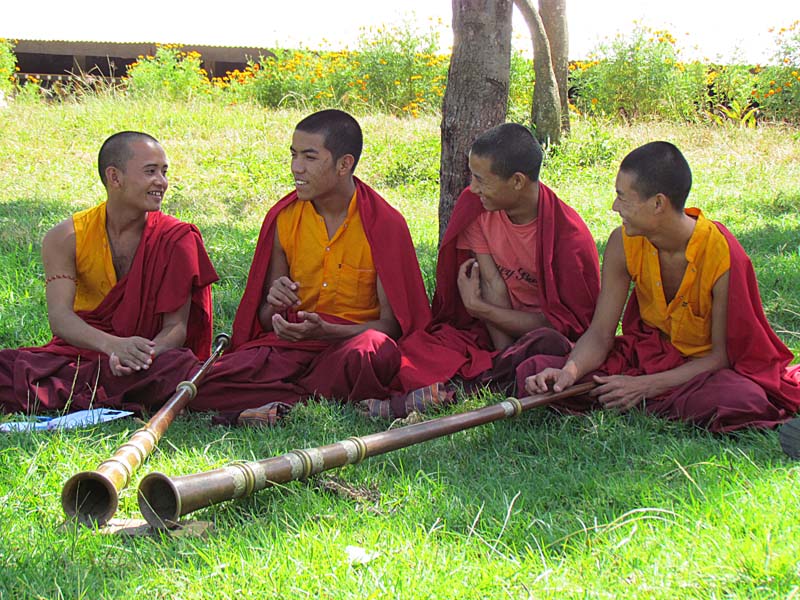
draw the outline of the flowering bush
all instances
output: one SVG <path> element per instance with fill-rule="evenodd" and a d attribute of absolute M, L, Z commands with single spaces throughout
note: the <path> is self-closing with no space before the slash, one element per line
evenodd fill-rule
<path fill-rule="evenodd" d="M 201 66 L 202 60 L 200 53 L 180 51 L 180 45 L 161 45 L 157 49 L 155 56 L 139 56 L 137 61 L 128 66 L 125 80 L 129 94 L 135 97 L 147 97 L 177 99 L 189 99 L 200 94 L 209 94 L 212 89 L 207 73 Z"/>
<path fill-rule="evenodd" d="M 760 67 L 751 67 L 747 65 L 736 64 L 728 65 L 713 65 L 708 65 L 706 78 L 710 104 L 712 109 L 716 106 L 723 106 L 730 107 L 735 103 L 741 106 L 752 106 L 756 95 L 754 91 L 756 86 Z"/>
<path fill-rule="evenodd" d="M 800 21 L 796 21 L 788 27 L 782 28 L 776 33 L 777 50 L 773 58 L 775 65 L 759 69 L 757 85 L 754 91 L 754 97 L 765 114 L 771 118 L 778 120 L 783 120 L 796 123 L 800 122 Z"/>
<path fill-rule="evenodd" d="M 698 62 L 685 63 L 680 58 L 675 39 L 668 31 L 653 30 L 637 25 L 630 37 L 619 35 L 608 45 L 600 45 L 594 60 L 573 63 L 570 67 L 572 84 L 577 88 L 576 105 L 579 111 L 621 117 L 628 120 L 646 116 L 695 120 L 706 103 L 706 80 L 705 67 Z"/>
<path fill-rule="evenodd" d="M 436 54 L 438 35 L 433 29 L 424 34 L 406 24 L 395 28 L 382 27 L 362 33 L 356 51 L 273 50 L 271 55 L 249 65 L 245 71 L 235 71 L 213 81 L 214 86 L 227 90 L 239 98 L 250 98 L 265 106 L 299 106 L 309 109 L 335 106 L 352 110 L 371 110 L 415 117 L 423 112 L 439 110 L 443 96 L 449 57 Z"/>
<path fill-rule="evenodd" d="M 13 44 L 4 38 L 0 38 L 0 92 L 8 94 L 14 89 L 15 81 L 15 73 L 17 69 L 17 60 L 13 50 Z"/>

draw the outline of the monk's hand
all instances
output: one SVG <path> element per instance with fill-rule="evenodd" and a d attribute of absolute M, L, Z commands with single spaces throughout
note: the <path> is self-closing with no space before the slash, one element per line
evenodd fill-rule
<path fill-rule="evenodd" d="M 134 370 L 130 367 L 122 366 L 121 362 L 118 356 L 113 352 L 109 356 L 109 366 L 111 371 L 113 375 L 117 376 L 121 376 L 133 374 Z"/>
<path fill-rule="evenodd" d="M 327 329 L 328 325 L 318 314 L 304 311 L 298 311 L 297 316 L 299 322 L 293 323 L 289 322 L 279 314 L 273 315 L 272 320 L 273 330 L 278 337 L 285 340 L 292 341 L 315 340 L 325 339 L 328 333 Z"/>
<path fill-rule="evenodd" d="M 525 388 L 528 393 L 533 394 L 541 394 L 549 391 L 560 392 L 572 385 L 575 381 L 575 375 L 570 371 L 565 369 L 547 368 L 534 375 L 527 377 L 525 381 Z"/>
<path fill-rule="evenodd" d="M 286 276 L 281 276 L 273 282 L 269 289 L 267 296 L 267 302 L 274 312 L 283 312 L 300 304 L 300 300 L 297 294 L 300 285 Z"/>
<path fill-rule="evenodd" d="M 113 374 L 119 376 L 128 375 L 134 372 L 148 369 L 152 363 L 155 356 L 155 342 L 139 336 L 134 336 L 126 338 L 116 338 L 112 344 L 109 353 L 109 366 Z"/>
<path fill-rule="evenodd" d="M 613 375 L 609 376 L 594 376 L 594 381 L 599 385 L 588 394 L 597 398 L 600 403 L 604 408 L 615 409 L 625 412 L 637 406 L 645 400 L 649 389 L 644 377 L 637 377 L 621 375 Z"/>
<path fill-rule="evenodd" d="M 457 284 L 462 301 L 467 312 L 472 315 L 475 310 L 482 301 L 480 286 L 480 276 L 478 263 L 476 259 L 470 258 L 460 265 L 457 278 Z"/>

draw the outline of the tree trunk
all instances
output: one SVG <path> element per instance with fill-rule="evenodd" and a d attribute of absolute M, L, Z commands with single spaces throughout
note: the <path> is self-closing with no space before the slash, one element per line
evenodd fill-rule
<path fill-rule="evenodd" d="M 544 144 L 556 144 L 560 142 L 561 126 L 561 105 L 557 83 L 553 68 L 548 37 L 538 11 L 533 5 L 531 0 L 513 0 L 522 14 L 530 31 L 533 43 L 535 80 L 532 107 L 532 121 L 535 128 L 535 134 L 537 139 Z"/>
<path fill-rule="evenodd" d="M 468 152 L 476 136 L 484 131 L 503 122 L 506 116 L 509 87 L 510 65 L 512 0 L 452 0 L 454 41 L 442 111 L 439 216 L 439 239 L 440 243 L 447 226 L 457 197 L 469 183 Z"/>
<path fill-rule="evenodd" d="M 570 126 L 568 104 L 569 43 L 568 26 L 566 11 L 566 0 L 539 0 L 539 12 L 548 38 L 553 69 L 558 87 L 561 110 L 561 119 L 562 131 L 569 132 Z"/>

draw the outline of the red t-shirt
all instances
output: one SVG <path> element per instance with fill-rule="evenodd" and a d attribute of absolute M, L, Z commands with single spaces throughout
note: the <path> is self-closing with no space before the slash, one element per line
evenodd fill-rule
<path fill-rule="evenodd" d="M 457 249 L 470 250 L 476 254 L 490 254 L 506 284 L 513 309 L 528 312 L 539 311 L 539 281 L 537 249 L 537 218 L 526 224 L 519 225 L 512 223 L 504 210 L 482 212 L 460 235 L 457 242 Z"/>

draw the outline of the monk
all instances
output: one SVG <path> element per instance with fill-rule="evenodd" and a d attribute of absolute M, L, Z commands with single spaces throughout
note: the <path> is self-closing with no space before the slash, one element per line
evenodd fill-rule
<path fill-rule="evenodd" d="M 296 404 L 316 395 L 348 402 L 389 393 L 401 362 L 396 340 L 424 326 L 431 313 L 411 238 L 404 218 L 376 192 L 353 175 L 362 151 L 362 131 L 356 119 L 340 110 L 323 110 L 304 118 L 295 128 L 290 148 L 295 190 L 278 202 L 265 216 L 242 301 L 233 322 L 232 351 L 219 360 L 191 407 L 196 410 L 216 410 L 225 413 L 228 422 L 251 425 L 272 425 Z"/>
<path fill-rule="evenodd" d="M 365 411 L 374 416 L 390 418 L 406 416 L 410 411 L 424 412 L 428 407 L 452 402 L 454 388 L 444 384 L 453 377 L 513 393 L 516 366 L 529 356 L 542 353 L 564 355 L 589 324 L 599 291 L 598 253 L 593 237 L 579 215 L 538 179 L 544 153 L 529 129 L 517 124 L 502 124 L 480 135 L 473 143 L 469 157 L 471 182 L 458 199 L 439 251 L 432 322 L 423 330 L 400 342 L 404 362 L 399 375 L 401 387 L 411 392 L 365 403 Z"/>
<path fill-rule="evenodd" d="M 156 409 L 174 393 L 177 384 L 191 375 L 191 370 L 210 353 L 212 325 L 211 283 L 218 280 L 197 228 L 160 212 L 167 186 L 167 156 L 158 141 L 145 133 L 126 131 L 114 134 L 103 143 L 98 156 L 99 175 L 106 190 L 106 200 L 95 207 L 79 212 L 51 228 L 42 239 L 48 317 L 54 337 L 43 347 L 0 350 L 0 405 L 3 411 L 31 413 L 107 407 L 138 412 Z"/>
<path fill-rule="evenodd" d="M 708 220 L 698 208 L 684 208 L 692 183 L 690 167 L 681 152 L 671 143 L 659 141 L 636 148 L 622 161 L 616 180 L 616 197 L 612 207 L 622 218 L 622 226 L 612 232 L 605 250 L 600 298 L 590 326 L 567 357 L 537 356 L 522 363 L 517 370 L 518 381 L 531 393 L 563 389 L 582 380 L 593 380 L 598 386 L 586 396 L 564 403 L 566 409 L 608 408 L 626 411 L 639 407 L 651 414 L 692 423 L 715 432 L 726 432 L 746 427 L 773 427 L 789 419 L 800 407 L 800 371 L 788 367 L 793 355 L 777 337 L 765 318 L 752 265 L 740 244 L 723 225 Z M 620 338 L 614 335 L 627 300 Z"/>

